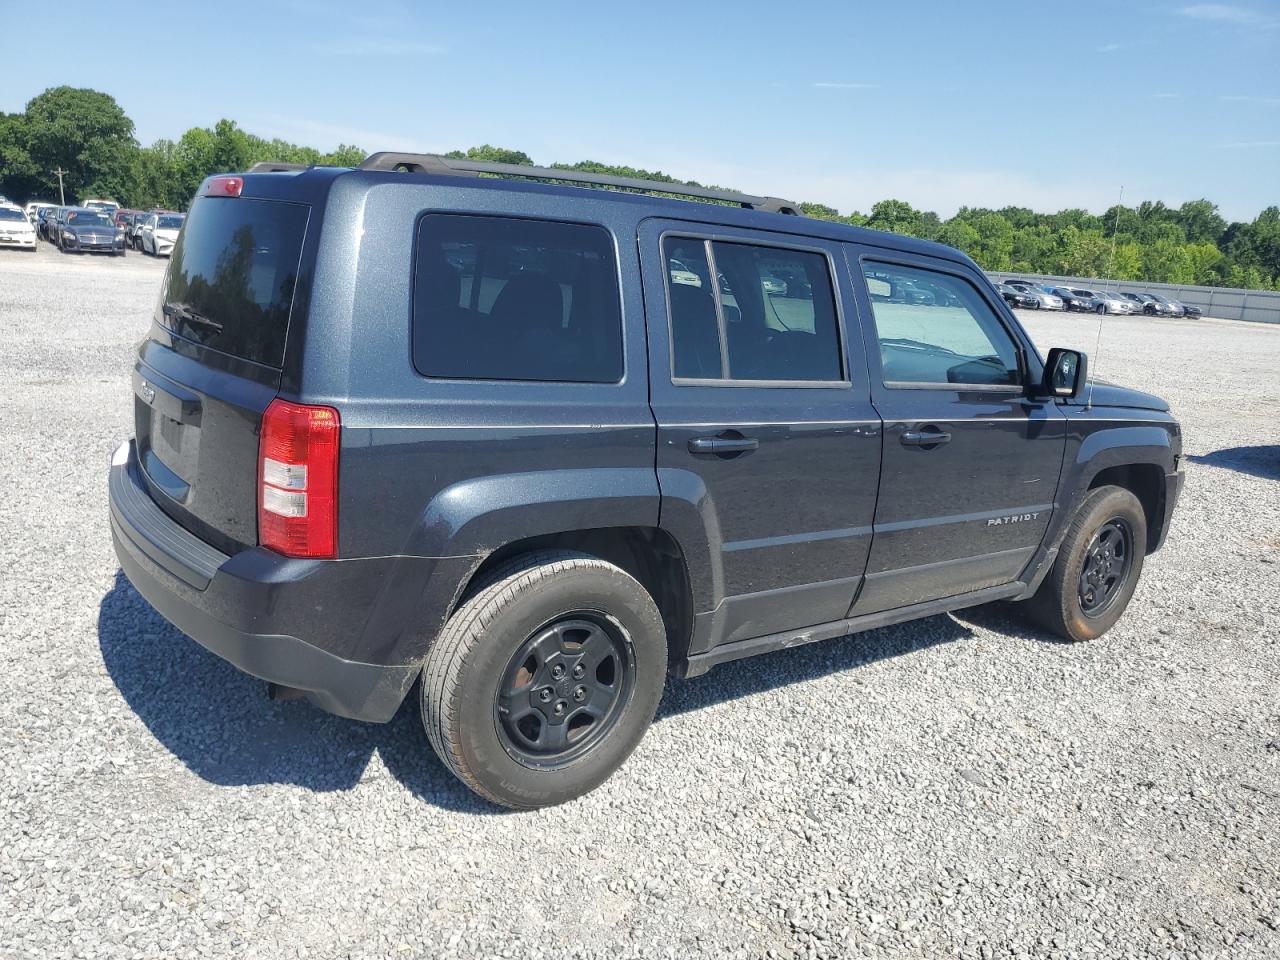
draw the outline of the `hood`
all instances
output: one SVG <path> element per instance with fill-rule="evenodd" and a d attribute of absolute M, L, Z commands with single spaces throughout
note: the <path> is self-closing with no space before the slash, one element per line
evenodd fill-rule
<path fill-rule="evenodd" d="M 1155 395 L 1117 385 L 1101 380 L 1094 380 L 1090 393 L 1087 389 L 1085 395 L 1093 406 L 1143 409 L 1167 412 L 1170 408 L 1166 401 Z"/>

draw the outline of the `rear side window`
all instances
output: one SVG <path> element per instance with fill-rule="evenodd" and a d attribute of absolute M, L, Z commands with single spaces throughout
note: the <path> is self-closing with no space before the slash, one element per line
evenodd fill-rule
<path fill-rule="evenodd" d="M 827 257 L 817 253 L 769 246 L 671 236 L 662 240 L 671 314 L 672 373 L 675 378 L 746 381 L 842 381 L 843 375 L 835 301 Z"/>
<path fill-rule="evenodd" d="M 550 221 L 482 216 L 435 214 L 424 216 L 419 225 L 414 297 L 413 360 L 419 373 L 437 378 L 598 383 L 618 383 L 623 375 L 622 326 L 615 251 L 610 233 L 601 227 Z"/>
<path fill-rule="evenodd" d="M 160 321 L 180 336 L 233 356 L 275 368 L 281 367 L 309 208 L 303 204 L 242 198 L 201 197 L 194 202 L 172 254 Z"/>

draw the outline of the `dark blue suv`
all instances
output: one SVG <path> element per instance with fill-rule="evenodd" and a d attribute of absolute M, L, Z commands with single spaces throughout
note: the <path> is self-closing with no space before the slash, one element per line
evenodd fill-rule
<path fill-rule="evenodd" d="M 377 153 L 356 169 L 270 167 L 207 179 L 190 209 L 134 368 L 135 436 L 117 450 L 110 472 L 111 527 L 121 567 L 142 595 L 185 633 L 286 696 L 300 695 L 341 716 L 386 722 L 418 682 L 425 730 L 442 759 L 468 786 L 497 803 L 526 808 L 561 802 L 594 788 L 621 764 L 649 726 L 669 673 L 691 678 L 725 661 L 991 601 L 1021 600 L 1046 628 L 1076 641 L 1102 635 L 1125 610 L 1147 554 L 1161 546 L 1181 484 L 1179 426 L 1158 397 L 1088 380 L 1084 355 L 1061 349 L 1043 357 L 972 261 L 947 246 L 804 218 L 786 201 L 566 171 Z"/>

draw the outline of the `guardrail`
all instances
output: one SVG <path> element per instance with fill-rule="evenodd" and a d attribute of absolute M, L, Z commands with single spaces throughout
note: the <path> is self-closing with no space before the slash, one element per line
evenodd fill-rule
<path fill-rule="evenodd" d="M 987 276 L 1000 281 L 1011 279 L 1096 290 L 1114 290 L 1122 292 L 1155 293 L 1199 307 L 1207 317 L 1280 324 L 1280 291 L 1269 291 L 1145 282 L 998 272 L 989 272 Z"/>

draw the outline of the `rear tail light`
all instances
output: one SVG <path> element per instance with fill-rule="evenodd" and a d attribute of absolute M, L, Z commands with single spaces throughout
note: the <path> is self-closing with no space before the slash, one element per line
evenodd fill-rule
<path fill-rule="evenodd" d="M 264 413 L 260 437 L 258 519 L 260 544 L 289 557 L 329 559 L 337 556 L 337 492 L 340 421 L 338 411 L 330 407 L 300 404 L 274 399 Z"/>
<path fill-rule="evenodd" d="M 209 196 L 216 196 L 239 197 L 243 189 L 244 182 L 242 177 L 234 176 L 217 176 L 209 179 L 206 183 L 204 193 Z"/>

